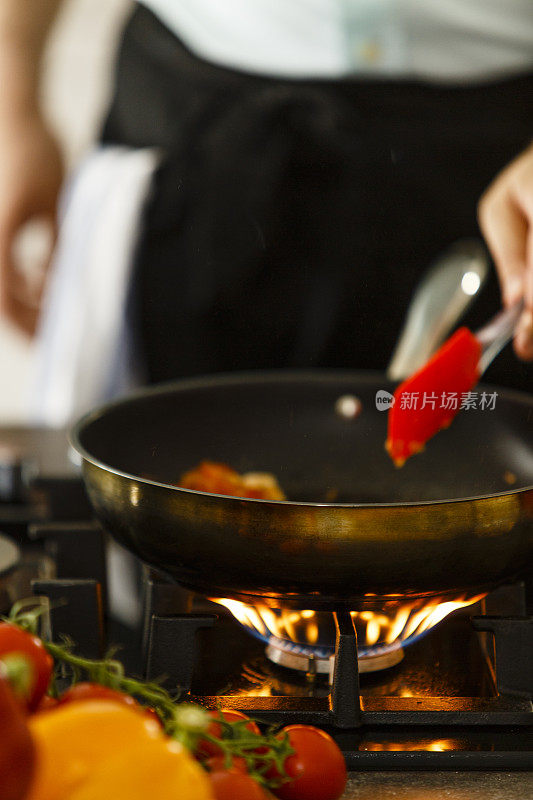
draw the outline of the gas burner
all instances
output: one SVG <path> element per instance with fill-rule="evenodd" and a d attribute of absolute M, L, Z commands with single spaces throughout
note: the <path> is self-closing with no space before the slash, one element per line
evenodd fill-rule
<path fill-rule="evenodd" d="M 302 648 L 298 645 L 294 645 L 290 642 L 272 639 L 266 648 L 265 653 L 268 659 L 277 665 L 304 673 L 309 676 L 316 675 L 328 675 L 332 681 L 334 663 L 334 650 L 327 656 L 317 655 L 312 652 L 312 648 Z M 377 652 L 367 656 L 359 656 L 358 661 L 359 673 L 369 673 L 388 669 L 400 663 L 404 656 L 403 648 L 398 644 L 395 648 L 388 649 L 381 653 Z"/>
<path fill-rule="evenodd" d="M 374 672 L 391 668 L 402 661 L 405 648 L 428 632 L 452 612 L 480 601 L 484 595 L 464 594 L 460 596 L 441 595 L 416 598 L 366 596 L 362 598 L 360 610 L 349 612 L 357 633 L 359 673 Z M 331 612 L 270 607 L 259 601 L 252 606 L 226 597 L 212 600 L 228 609 L 247 631 L 266 644 L 266 656 L 273 662 L 287 668 L 311 674 L 331 674 L 336 639 L 334 617 Z"/>

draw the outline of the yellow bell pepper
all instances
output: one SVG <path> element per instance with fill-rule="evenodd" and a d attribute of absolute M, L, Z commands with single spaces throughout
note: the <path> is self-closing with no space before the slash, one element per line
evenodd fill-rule
<path fill-rule="evenodd" d="M 178 794 L 179 799 L 212 800 L 208 780 L 190 754 L 167 738 L 157 721 L 129 707 L 108 700 L 88 700 L 70 703 L 32 718 L 29 725 L 36 749 L 36 767 L 34 777 L 27 800 L 96 800 L 146 798 L 167 798 L 176 797 L 174 790 L 154 792 L 155 770 L 160 768 L 163 777 L 178 783 L 180 770 L 185 775 L 195 776 L 198 787 L 195 795 Z M 129 788 L 118 795 L 118 783 Z M 144 786 L 143 794 L 133 788 L 136 783 L 139 789 Z M 202 795 L 201 786 L 207 787 Z"/>
<path fill-rule="evenodd" d="M 214 800 L 209 780 L 205 772 L 182 745 L 168 739 L 165 743 L 155 742 L 123 752 L 104 762 L 82 786 L 68 796 L 68 800 L 149 800 Z"/>

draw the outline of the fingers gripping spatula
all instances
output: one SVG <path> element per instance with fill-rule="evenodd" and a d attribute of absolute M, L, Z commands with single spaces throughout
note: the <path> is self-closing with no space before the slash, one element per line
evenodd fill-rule
<path fill-rule="evenodd" d="M 471 400 L 468 396 L 494 358 L 511 339 L 524 304 L 520 302 L 501 312 L 475 334 L 465 327 L 459 328 L 422 367 L 398 386 L 394 394 L 394 402 L 389 411 L 386 448 L 396 466 L 402 466 L 409 457 L 421 451 L 428 440 L 440 430 L 449 426 L 455 416 Z"/>

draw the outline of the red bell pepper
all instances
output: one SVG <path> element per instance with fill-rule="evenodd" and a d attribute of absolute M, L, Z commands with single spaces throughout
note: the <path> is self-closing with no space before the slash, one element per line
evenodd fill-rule
<path fill-rule="evenodd" d="M 479 380 L 479 362 L 481 354 L 481 344 L 473 333 L 465 326 L 455 332 L 422 368 L 398 386 L 394 394 L 394 403 L 389 410 L 386 448 L 396 466 L 402 466 L 410 456 L 422 450 L 429 439 L 441 429 L 448 426 L 461 408 L 462 395 L 472 389 Z"/>

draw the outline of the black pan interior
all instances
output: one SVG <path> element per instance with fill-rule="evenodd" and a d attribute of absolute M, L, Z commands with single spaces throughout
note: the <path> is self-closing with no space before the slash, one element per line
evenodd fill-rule
<path fill-rule="evenodd" d="M 204 459 L 226 462 L 240 471 L 266 471 L 275 473 L 290 500 L 312 502 L 363 503 L 387 503 L 432 501 L 480 496 L 533 486 L 533 397 L 489 386 L 477 387 L 477 391 L 498 392 L 494 409 L 462 411 L 448 430 L 440 433 L 428 444 L 425 452 L 413 458 L 400 470 L 394 467 L 384 449 L 388 414 L 375 408 L 376 390 L 393 388 L 380 374 L 336 372 L 268 373 L 216 377 L 166 385 L 115 405 L 89 419 L 80 429 L 80 444 L 93 459 L 121 472 L 165 483 L 177 483 L 182 473 Z M 342 395 L 356 395 L 362 402 L 362 412 L 354 419 L 346 419 L 336 412 L 336 402 Z"/>

